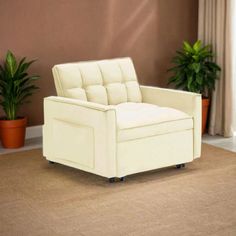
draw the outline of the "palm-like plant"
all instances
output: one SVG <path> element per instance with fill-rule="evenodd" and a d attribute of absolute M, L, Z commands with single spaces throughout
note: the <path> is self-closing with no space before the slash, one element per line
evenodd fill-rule
<path fill-rule="evenodd" d="M 188 42 L 183 42 L 183 50 L 179 51 L 176 51 L 177 55 L 173 59 L 173 63 L 176 65 L 167 71 L 173 72 L 173 76 L 169 78 L 169 83 L 174 83 L 176 87 L 187 91 L 199 93 L 203 94 L 203 96 L 207 96 L 209 92 L 215 89 L 215 82 L 218 77 L 218 73 L 221 69 L 217 64 L 212 61 L 214 55 L 213 54 L 210 45 L 203 46 L 200 40 L 199 40 L 191 46 Z"/>
<path fill-rule="evenodd" d="M 27 62 L 25 56 L 18 64 L 15 57 L 11 51 L 7 51 L 6 58 L 4 64 L 0 66 L 0 104 L 3 108 L 6 115 L 6 120 L 13 120 L 17 119 L 17 113 L 19 106 L 26 102 L 30 102 L 26 99 L 33 94 L 33 92 L 39 88 L 31 83 L 40 78 L 36 75 L 30 76 L 28 75 L 27 71 L 29 67 L 35 60 Z"/>

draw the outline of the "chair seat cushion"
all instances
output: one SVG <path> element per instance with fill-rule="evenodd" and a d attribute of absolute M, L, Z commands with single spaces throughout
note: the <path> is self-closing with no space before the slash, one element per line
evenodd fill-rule
<path fill-rule="evenodd" d="M 176 132 L 193 128 L 193 121 L 192 117 L 185 113 L 181 111 L 172 108 L 166 107 L 160 107 L 156 105 L 145 103 L 133 103 L 130 102 L 126 103 L 122 103 L 115 106 L 117 119 L 118 135 L 118 142 L 147 137 L 150 136 Z"/>

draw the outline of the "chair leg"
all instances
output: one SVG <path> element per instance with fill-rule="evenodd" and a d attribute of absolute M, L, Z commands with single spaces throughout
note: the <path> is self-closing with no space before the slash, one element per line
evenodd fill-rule
<path fill-rule="evenodd" d="M 113 177 L 108 179 L 109 183 L 114 183 L 115 182 L 115 178 Z"/>
<path fill-rule="evenodd" d="M 116 178 L 118 180 L 119 178 L 120 182 L 121 182 L 125 181 L 125 177 L 123 177 L 117 178 L 113 177 L 108 179 L 109 183 L 113 183 L 116 182 Z"/>
<path fill-rule="evenodd" d="M 183 164 L 180 164 L 176 165 L 176 168 L 179 169 L 186 167 L 185 166 L 184 162 Z"/>
<path fill-rule="evenodd" d="M 125 177 L 121 177 L 120 180 L 121 182 L 125 181 Z"/>

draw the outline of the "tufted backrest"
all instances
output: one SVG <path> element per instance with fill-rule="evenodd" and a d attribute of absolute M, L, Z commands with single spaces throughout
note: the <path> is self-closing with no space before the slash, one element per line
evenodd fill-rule
<path fill-rule="evenodd" d="M 117 59 L 103 60 L 97 61 L 79 62 L 55 65 L 52 70 L 58 96 L 73 98 L 108 105 L 114 105 L 125 102 L 141 102 L 142 98 L 135 70 L 131 58 L 119 58 Z"/>

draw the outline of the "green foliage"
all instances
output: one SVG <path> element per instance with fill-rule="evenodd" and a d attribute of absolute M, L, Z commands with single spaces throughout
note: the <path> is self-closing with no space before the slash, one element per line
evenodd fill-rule
<path fill-rule="evenodd" d="M 38 89 L 38 87 L 32 84 L 36 80 L 40 77 L 36 75 L 30 76 L 28 75 L 27 71 L 30 66 L 35 60 L 27 62 L 25 56 L 18 64 L 15 57 L 11 51 L 8 51 L 3 65 L 0 65 L 0 104 L 3 108 L 6 115 L 6 120 L 13 120 L 17 119 L 17 113 L 19 106 L 25 103 L 30 102 L 26 99 L 33 94 L 34 91 Z"/>
<path fill-rule="evenodd" d="M 213 57 L 213 53 L 212 53 L 210 45 L 203 46 L 199 39 L 192 47 L 188 42 L 183 42 L 183 49 L 180 51 L 176 51 L 177 55 L 173 59 L 173 63 L 176 65 L 168 70 L 169 71 L 173 72 L 173 76 L 169 78 L 169 84 L 171 83 L 175 84 L 175 87 L 188 91 L 193 92 L 200 93 L 206 96 L 210 92 L 215 89 L 215 82 L 218 77 L 218 73 L 221 69 L 217 64 L 212 61 Z"/>

